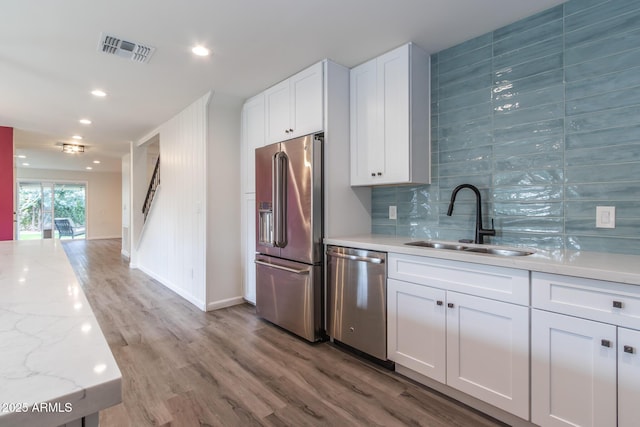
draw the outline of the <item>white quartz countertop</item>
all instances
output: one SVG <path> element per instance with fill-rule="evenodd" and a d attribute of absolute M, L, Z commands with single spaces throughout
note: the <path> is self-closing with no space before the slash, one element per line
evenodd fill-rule
<path fill-rule="evenodd" d="M 606 253 L 561 250 L 549 251 L 534 249 L 535 254 L 526 256 L 502 256 L 472 253 L 460 251 L 409 246 L 405 245 L 406 242 L 429 239 L 413 239 L 409 237 L 404 237 L 380 235 L 363 235 L 359 236 L 333 237 L 324 239 L 325 244 L 380 251 L 454 260 L 535 271 L 617 282 L 636 285 L 640 285 L 640 256 Z M 483 245 L 465 244 L 465 246 L 476 246 L 493 247 L 490 245 Z"/>
<path fill-rule="evenodd" d="M 57 426 L 92 414 L 121 402 L 121 374 L 90 306 L 76 278 L 60 241 L 50 240 L 0 242 L 0 425 L 4 427 L 15 426 Z"/>

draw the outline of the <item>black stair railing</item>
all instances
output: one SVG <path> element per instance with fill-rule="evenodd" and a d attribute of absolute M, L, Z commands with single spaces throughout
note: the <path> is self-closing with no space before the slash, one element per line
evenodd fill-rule
<path fill-rule="evenodd" d="M 157 188 L 160 183 L 160 157 L 158 157 L 154 169 L 150 182 L 144 203 L 142 208 L 142 212 L 144 216 L 144 221 L 146 221 L 147 216 L 150 210 L 155 193 Z"/>

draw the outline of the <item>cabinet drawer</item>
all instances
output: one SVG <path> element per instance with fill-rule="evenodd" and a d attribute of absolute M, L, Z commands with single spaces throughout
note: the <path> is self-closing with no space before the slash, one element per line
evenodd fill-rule
<path fill-rule="evenodd" d="M 532 306 L 538 308 L 632 328 L 640 330 L 640 287 L 612 282 L 543 273 L 532 272 Z"/>
<path fill-rule="evenodd" d="M 479 296 L 524 305 L 529 305 L 529 274 L 528 270 L 522 270 L 432 258 L 391 253 L 388 258 L 388 274 L 391 278 Z"/>

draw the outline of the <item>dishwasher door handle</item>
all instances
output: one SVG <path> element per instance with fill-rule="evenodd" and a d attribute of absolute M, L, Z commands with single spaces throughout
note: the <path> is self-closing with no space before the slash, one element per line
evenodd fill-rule
<path fill-rule="evenodd" d="M 296 269 L 276 264 L 266 262 L 257 260 L 254 260 L 255 264 L 257 264 L 289 272 L 297 274 L 307 274 L 311 273 L 309 268 L 303 269 Z"/>
<path fill-rule="evenodd" d="M 380 258 L 372 257 L 368 257 L 353 255 L 349 255 L 331 251 L 327 251 L 327 255 L 338 258 L 346 259 L 354 261 L 359 261 L 377 264 L 381 264 L 384 263 L 384 259 Z"/>

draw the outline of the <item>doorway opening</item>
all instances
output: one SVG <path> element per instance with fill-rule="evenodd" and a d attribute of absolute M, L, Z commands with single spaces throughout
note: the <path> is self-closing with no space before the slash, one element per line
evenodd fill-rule
<path fill-rule="evenodd" d="M 86 183 L 70 182 L 49 182 L 19 181 L 17 185 L 17 226 L 16 235 L 18 240 L 46 239 L 53 238 L 67 239 L 86 238 Z M 70 232 L 62 230 L 62 235 L 55 223 L 61 224 L 62 219 L 74 229 Z"/>

